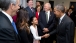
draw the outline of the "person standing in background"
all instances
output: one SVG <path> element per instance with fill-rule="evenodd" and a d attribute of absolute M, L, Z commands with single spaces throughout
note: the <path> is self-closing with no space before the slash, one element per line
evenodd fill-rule
<path fill-rule="evenodd" d="M 70 8 L 69 10 L 68 8 L 67 14 L 66 12 L 67 16 L 69 16 L 74 22 L 73 16 L 74 18 L 73 14 L 73 10 Z"/>
<path fill-rule="evenodd" d="M 20 0 L 0 0 L 0 9 L 1 7 L 2 11 L 0 11 L 0 21 L 1 19 L 0 24 L 0 43 L 20 43 L 20 39 L 19 36 L 15 23 L 14 23 L 12 18 L 15 14 L 16 16 L 16 13 L 20 7 L 19 4 L 20 6 Z"/>
<path fill-rule="evenodd" d="M 24 9 L 28 11 L 29 15 L 29 19 L 34 16 L 35 16 L 35 8 L 33 8 L 33 0 L 27 0 L 27 4 L 28 6 Z"/>
<path fill-rule="evenodd" d="M 18 12 L 17 18 L 17 22 L 16 23 L 19 33 L 19 34 L 21 38 L 21 43 L 33 43 L 33 36 L 31 32 L 30 33 L 30 29 L 28 23 L 29 19 L 28 16 L 28 12 L 24 9 L 20 9 Z"/>
<path fill-rule="evenodd" d="M 43 4 L 42 6 L 41 1 L 36 1 L 36 6 L 41 6 L 41 10 L 43 10 Z"/>
<path fill-rule="evenodd" d="M 36 17 L 38 20 L 39 16 L 39 15 L 41 11 L 41 6 L 39 5 L 37 6 L 36 7 Z"/>
<path fill-rule="evenodd" d="M 40 1 L 36 1 L 36 6 L 41 6 L 41 5 Z"/>
<path fill-rule="evenodd" d="M 53 30 L 55 30 L 55 26 L 56 22 L 55 18 L 56 18 L 53 12 L 50 11 L 51 6 L 50 3 L 45 3 L 44 6 L 44 11 L 40 12 L 39 19 L 39 27 L 38 32 L 39 30 L 39 35 L 41 36 L 45 34 L 46 34 L 45 37 L 46 35 L 50 35 L 45 33 L 47 33 L 51 32 L 51 36 L 47 38 L 46 37 L 42 39 L 40 43 L 53 43 L 54 37 L 55 39 L 55 34 L 52 33 Z"/>

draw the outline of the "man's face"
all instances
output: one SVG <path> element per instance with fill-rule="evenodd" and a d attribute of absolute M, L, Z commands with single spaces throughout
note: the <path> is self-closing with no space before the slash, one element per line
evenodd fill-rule
<path fill-rule="evenodd" d="M 54 14 L 57 15 L 55 16 L 59 18 L 61 14 L 62 13 L 58 10 L 56 9 L 58 8 L 54 8 Z"/>
<path fill-rule="evenodd" d="M 50 8 L 48 4 L 45 4 L 44 7 L 44 11 L 46 11 L 50 10 Z"/>
<path fill-rule="evenodd" d="M 17 0 L 16 4 L 14 5 L 12 5 L 12 16 L 16 15 L 17 12 L 20 7 L 20 0 Z"/>
<path fill-rule="evenodd" d="M 28 2 L 28 6 L 30 7 L 33 7 L 33 1 L 31 0 Z"/>

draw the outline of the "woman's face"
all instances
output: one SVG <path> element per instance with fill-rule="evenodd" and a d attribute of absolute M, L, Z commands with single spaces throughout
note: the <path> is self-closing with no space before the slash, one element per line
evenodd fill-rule
<path fill-rule="evenodd" d="M 41 8 L 39 7 L 38 7 L 37 10 L 39 13 Z"/>
<path fill-rule="evenodd" d="M 34 17 L 32 23 L 35 25 L 39 24 L 38 23 L 38 21 L 36 17 Z"/>

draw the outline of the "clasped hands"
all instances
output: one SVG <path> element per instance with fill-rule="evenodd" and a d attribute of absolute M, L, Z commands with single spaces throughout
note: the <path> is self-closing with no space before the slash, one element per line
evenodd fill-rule
<path fill-rule="evenodd" d="M 44 28 L 43 31 L 43 33 L 45 33 L 49 32 L 48 28 Z"/>
<path fill-rule="evenodd" d="M 51 35 L 50 34 L 46 34 L 42 36 L 40 37 L 42 38 L 47 38 Z"/>
<path fill-rule="evenodd" d="M 46 34 L 40 37 L 43 38 L 47 38 L 51 35 L 49 34 L 50 33 Z M 45 33 L 49 32 L 48 28 L 44 28 L 43 31 L 43 33 Z"/>

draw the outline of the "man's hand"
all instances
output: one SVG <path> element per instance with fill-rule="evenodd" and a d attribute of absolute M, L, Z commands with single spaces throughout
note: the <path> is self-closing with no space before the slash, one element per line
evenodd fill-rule
<path fill-rule="evenodd" d="M 44 37 L 47 38 L 51 35 L 49 34 L 45 34 Z"/>
<path fill-rule="evenodd" d="M 48 28 L 44 28 L 43 31 L 44 33 L 49 32 Z"/>

